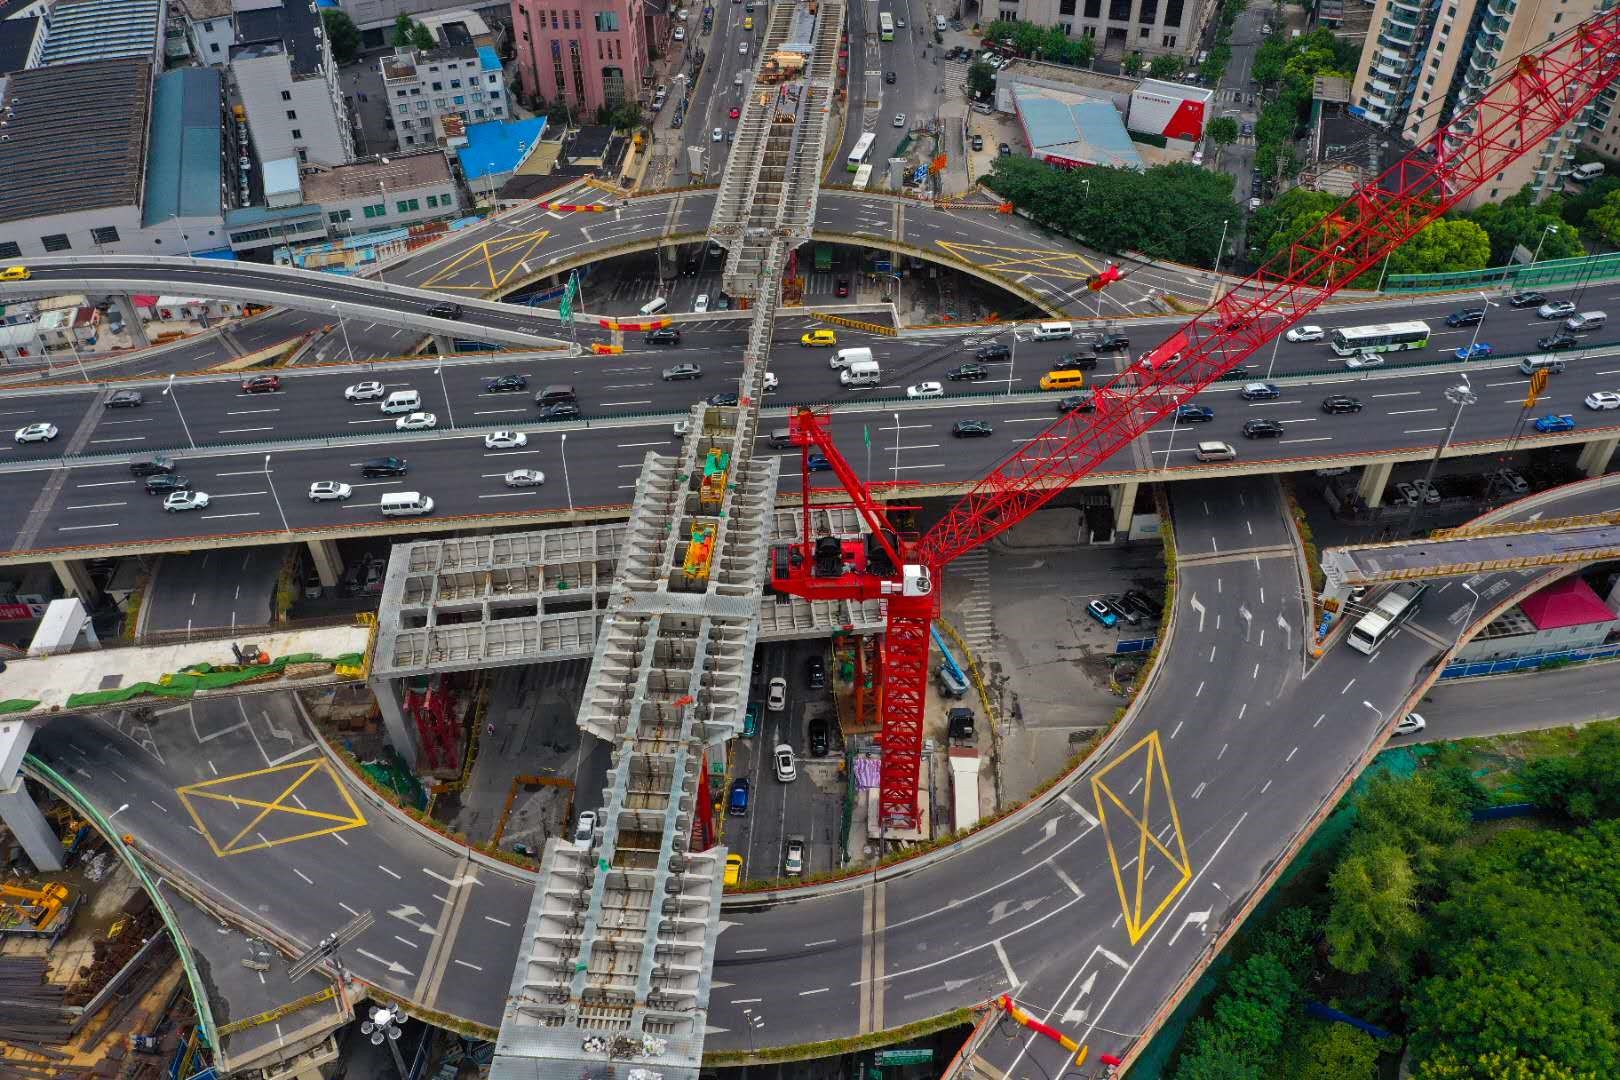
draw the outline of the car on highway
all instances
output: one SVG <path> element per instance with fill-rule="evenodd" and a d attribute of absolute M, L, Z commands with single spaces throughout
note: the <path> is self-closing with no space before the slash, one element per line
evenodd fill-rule
<path fill-rule="evenodd" d="M 807 731 L 807 738 L 810 754 L 815 757 L 825 757 L 830 749 L 830 741 L 827 722 L 820 718 L 816 718 L 809 723 Z"/>
<path fill-rule="evenodd" d="M 1488 342 L 1474 342 L 1467 346 L 1458 348 L 1453 352 L 1457 359 L 1467 361 L 1467 360 L 1488 358 L 1494 354 L 1494 347 Z"/>
<path fill-rule="evenodd" d="M 805 844 L 803 839 L 795 837 L 786 841 L 784 852 L 784 875 L 789 876 L 801 876 L 804 870 Z"/>
<path fill-rule="evenodd" d="M 1068 395 L 1059 400 L 1058 409 L 1059 413 L 1082 412 L 1095 412 L 1095 399 L 1092 393 L 1087 393 Z"/>
<path fill-rule="evenodd" d="M 760 703 L 756 701 L 750 701 L 745 712 L 744 722 L 740 735 L 749 738 L 755 737 L 759 734 L 762 711 Z"/>
<path fill-rule="evenodd" d="M 1589 409 L 1598 410 L 1609 410 L 1620 409 L 1620 392 L 1608 391 L 1595 391 L 1586 397 L 1584 403 Z"/>
<path fill-rule="evenodd" d="M 739 54 L 744 55 L 748 54 L 748 44 L 745 40 L 741 42 L 739 42 L 738 49 Z"/>
<path fill-rule="evenodd" d="M 345 387 L 344 396 L 347 401 L 354 402 L 363 402 L 375 400 L 383 397 L 387 392 L 382 382 L 373 380 L 368 380 Z"/>
<path fill-rule="evenodd" d="M 363 461 L 360 465 L 362 477 L 371 478 L 405 476 L 408 471 L 408 461 L 392 456 L 386 456 Z"/>
<path fill-rule="evenodd" d="M 807 460 L 807 467 L 810 472 L 830 471 L 832 467 L 828 458 L 822 452 L 814 451 L 809 454 Z"/>
<path fill-rule="evenodd" d="M 510 430 L 501 430 L 486 434 L 484 441 L 485 449 L 508 449 L 525 447 L 528 439 L 524 433 Z"/>
<path fill-rule="evenodd" d="M 1356 355 L 1346 358 L 1345 365 L 1347 369 L 1358 370 L 1381 366 L 1384 364 L 1384 358 L 1382 354 L 1364 350 Z"/>
<path fill-rule="evenodd" d="M 804 347 L 834 347 L 838 344 L 836 334 L 833 330 L 818 329 L 807 332 L 800 337 L 800 344 Z"/>
<path fill-rule="evenodd" d="M 779 386 L 779 377 L 776 372 L 767 371 L 764 378 L 763 387 L 766 392 L 775 391 Z"/>
<path fill-rule="evenodd" d="M 1357 398 L 1347 395 L 1335 394 L 1324 398 L 1321 403 L 1322 411 L 1329 414 L 1360 413 L 1364 404 Z"/>
<path fill-rule="evenodd" d="M 1246 383 L 1240 392 L 1243 399 L 1249 401 L 1271 400 L 1280 398 L 1280 389 L 1274 384 L 1259 382 Z"/>
<path fill-rule="evenodd" d="M 165 498 L 162 504 L 164 510 L 168 512 L 179 512 L 206 508 L 210 501 L 209 496 L 204 492 L 185 490 L 170 493 Z"/>
<path fill-rule="evenodd" d="M 1242 428 L 1242 434 L 1247 438 L 1253 439 L 1281 437 L 1284 433 L 1284 429 L 1281 423 L 1275 420 L 1267 418 L 1256 418 L 1245 422 Z"/>
<path fill-rule="evenodd" d="M 1474 325 L 1482 322 L 1485 315 L 1485 308 L 1478 307 L 1460 309 L 1447 315 L 1444 321 L 1448 327 L 1460 327 Z"/>
<path fill-rule="evenodd" d="M 1550 301 L 1541 305 L 1537 310 L 1538 317 L 1549 320 L 1563 318 L 1576 313 L 1576 307 L 1573 302 L 1565 300 Z"/>
<path fill-rule="evenodd" d="M 1572 414 L 1549 414 L 1534 420 L 1534 428 L 1541 433 L 1555 433 L 1573 430 L 1577 425 Z"/>
<path fill-rule="evenodd" d="M 1313 325 L 1291 327 L 1285 334 L 1286 340 L 1290 342 L 1314 342 L 1324 340 L 1325 332 L 1321 326 Z"/>
<path fill-rule="evenodd" d="M 907 398 L 913 400 L 940 398 L 944 396 L 944 389 L 941 383 L 934 381 L 929 381 L 908 386 L 905 392 Z"/>
<path fill-rule="evenodd" d="M 717 143 L 723 141 L 724 137 L 724 130 L 716 125 L 711 132 L 711 141 Z"/>
<path fill-rule="evenodd" d="M 27 425 L 19 429 L 15 433 L 14 438 L 17 443 L 48 442 L 57 437 L 59 430 L 54 424 L 41 422 Z"/>
<path fill-rule="evenodd" d="M 896 113 L 893 118 L 892 126 L 897 129 L 905 127 L 906 119 L 906 114 L 902 113 Z"/>
<path fill-rule="evenodd" d="M 743 30 L 748 31 L 752 31 L 754 28 L 754 19 L 750 16 L 745 16 L 742 26 Z"/>
<path fill-rule="evenodd" d="M 715 407 L 736 406 L 739 401 L 739 394 L 735 391 L 722 391 L 710 395 L 706 400 L 707 404 Z"/>
<path fill-rule="evenodd" d="M 691 362 L 684 362 L 662 370 L 662 380 L 669 381 L 693 380 L 700 378 L 703 372 L 699 364 Z"/>
<path fill-rule="evenodd" d="M 1128 337 L 1122 333 L 1112 332 L 1104 332 L 1096 336 L 1090 343 L 1092 350 L 1096 352 L 1117 351 L 1127 349 L 1130 343 Z"/>
<path fill-rule="evenodd" d="M 31 271 L 25 266 L 16 265 L 9 266 L 0 271 L 0 280 L 8 281 L 17 280 L 25 280 L 31 277 Z"/>
<path fill-rule="evenodd" d="M 1416 734 L 1424 730 L 1426 726 L 1426 720 L 1420 713 L 1409 713 L 1396 724 L 1393 734 L 1397 736 L 1404 736 Z"/>
<path fill-rule="evenodd" d="M 743 855 L 732 853 L 726 857 L 723 885 L 736 885 L 741 883 L 744 865 Z"/>
<path fill-rule="evenodd" d="M 1105 628 L 1110 629 L 1114 628 L 1118 622 L 1118 618 L 1105 602 L 1098 600 L 1092 600 L 1086 606 L 1087 614 Z"/>
<path fill-rule="evenodd" d="M 1543 294 L 1533 291 L 1529 291 L 1514 294 L 1506 299 L 1507 304 L 1511 307 L 1517 309 L 1538 306 L 1546 302 L 1547 298 Z"/>
<path fill-rule="evenodd" d="M 1092 370 L 1098 367 L 1099 359 L 1092 351 L 1072 351 L 1062 354 L 1053 365 L 1053 369 L 1085 370 Z"/>
<path fill-rule="evenodd" d="M 990 422 L 978 419 L 968 419 L 955 422 L 952 429 L 953 436 L 957 438 L 981 438 L 990 437 L 993 433 L 993 427 Z"/>
<path fill-rule="evenodd" d="M 162 474 L 173 474 L 176 468 L 171 458 L 161 455 L 137 458 L 130 461 L 128 467 L 132 476 L 139 478 Z"/>
<path fill-rule="evenodd" d="M 530 468 L 511 470 L 505 474 L 503 478 L 504 485 L 510 488 L 524 488 L 537 487 L 543 485 L 546 477 L 542 471 Z"/>
<path fill-rule="evenodd" d="M 781 743 L 776 745 L 773 751 L 773 764 L 775 776 L 778 781 L 786 783 L 794 781 L 797 775 L 794 752 L 789 744 Z"/>
<path fill-rule="evenodd" d="M 1579 339 L 1574 335 L 1566 331 L 1561 330 L 1553 334 L 1537 340 L 1537 347 L 1544 351 L 1558 351 L 1576 347 L 1579 343 Z"/>
<path fill-rule="evenodd" d="M 1176 409 L 1172 415 L 1173 423 L 1203 423 L 1212 421 L 1216 415 L 1211 407 L 1195 404 L 1183 404 Z"/>
<path fill-rule="evenodd" d="M 104 403 L 104 408 L 129 408 L 142 406 L 144 399 L 142 394 L 139 390 L 127 389 L 116 391 L 108 397 Z"/>
<path fill-rule="evenodd" d="M 463 308 L 459 303 L 445 301 L 434 304 L 428 308 L 427 314 L 431 317 L 455 320 L 461 319 L 463 312 Z"/>
<path fill-rule="evenodd" d="M 563 401 L 550 404 L 542 407 L 537 415 L 538 421 L 549 422 L 567 421 L 579 419 L 582 414 L 579 406 L 574 402 Z"/>
<path fill-rule="evenodd" d="M 884 77 L 884 84 L 893 85 L 897 82 L 897 72 L 890 70 L 885 72 Z"/>
<path fill-rule="evenodd" d="M 991 362 L 1009 359 L 1011 355 L 1010 347 L 1006 344 L 997 342 L 979 346 L 975 352 L 975 359 L 981 362 Z"/>
<path fill-rule="evenodd" d="M 769 681 L 767 689 L 767 707 L 770 711 L 777 712 L 783 711 L 786 707 L 787 689 L 786 679 L 781 676 L 776 676 Z"/>
<path fill-rule="evenodd" d="M 743 816 L 747 814 L 749 808 L 751 789 L 751 781 L 747 778 L 738 778 L 732 782 L 728 798 L 728 816 Z"/>
<path fill-rule="evenodd" d="M 988 378 L 989 374 L 988 368 L 975 361 L 969 361 L 952 368 L 946 373 L 949 381 L 976 381 Z"/>
<path fill-rule="evenodd" d="M 728 118 L 732 120 L 736 120 L 740 118 L 740 107 L 732 106 L 728 113 Z"/>
<path fill-rule="evenodd" d="M 396 430 L 405 431 L 430 430 L 436 428 L 437 420 L 435 414 L 428 412 L 413 412 L 399 418 L 396 422 Z"/>
<path fill-rule="evenodd" d="M 484 393 L 502 393 L 526 391 L 528 384 L 528 377 L 521 375 L 503 375 L 486 380 L 484 384 Z"/>
<path fill-rule="evenodd" d="M 582 850 L 588 850 L 594 842 L 594 834 L 597 822 L 597 813 L 592 810 L 587 810 L 580 813 L 573 837 L 573 843 L 576 848 Z"/>
<path fill-rule="evenodd" d="M 682 338 L 680 330 L 675 327 L 663 327 L 652 330 L 645 335 L 645 343 L 651 345 L 676 346 L 680 345 Z"/>
<path fill-rule="evenodd" d="M 847 298 L 850 294 L 850 283 L 848 279 L 840 278 L 835 282 L 835 297 L 840 298 Z"/>
<path fill-rule="evenodd" d="M 350 484 L 333 481 L 317 481 L 311 483 L 308 493 L 308 497 L 312 502 L 331 501 L 343 501 L 349 499 L 354 492 Z"/>
<path fill-rule="evenodd" d="M 148 495 L 167 494 L 174 491 L 187 490 L 191 488 L 191 483 L 186 476 L 171 474 L 160 474 L 147 478 L 144 484 L 145 491 Z"/>
<path fill-rule="evenodd" d="M 277 392 L 281 387 L 281 381 L 278 375 L 259 375 L 244 379 L 240 385 L 241 392 L 250 394 Z"/>
<path fill-rule="evenodd" d="M 695 298 L 693 308 L 693 313 L 705 313 L 709 310 L 710 298 L 708 294 L 704 293 L 699 293 Z"/>

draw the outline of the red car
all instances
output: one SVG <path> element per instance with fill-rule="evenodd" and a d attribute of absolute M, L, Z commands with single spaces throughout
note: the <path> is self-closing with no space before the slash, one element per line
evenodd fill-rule
<path fill-rule="evenodd" d="M 848 297 L 850 290 L 849 282 L 845 279 L 840 279 L 836 281 L 835 291 L 835 295 L 840 298 Z"/>
<path fill-rule="evenodd" d="M 740 108 L 734 106 L 729 111 L 729 118 L 733 120 L 739 119 L 740 115 Z"/>
<path fill-rule="evenodd" d="M 278 375 L 261 375 L 245 379 L 241 384 L 242 393 L 255 393 L 276 392 L 280 390 L 281 383 Z"/>

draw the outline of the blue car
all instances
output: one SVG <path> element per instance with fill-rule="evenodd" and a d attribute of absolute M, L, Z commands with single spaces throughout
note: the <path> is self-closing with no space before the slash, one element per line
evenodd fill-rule
<path fill-rule="evenodd" d="M 813 452 L 808 457 L 808 468 L 809 472 L 830 471 L 831 469 L 830 462 L 825 455 L 819 452 Z"/>
<path fill-rule="evenodd" d="M 1569 414 L 1549 414 L 1535 420 L 1534 426 L 1537 431 L 1543 433 L 1553 433 L 1573 430 L 1576 426 L 1573 416 Z"/>
<path fill-rule="evenodd" d="M 1087 604 L 1087 613 L 1104 627 L 1110 629 L 1114 628 L 1118 621 L 1117 617 L 1107 605 L 1098 600 L 1093 600 Z"/>
<path fill-rule="evenodd" d="M 733 816 L 744 816 L 748 812 L 750 797 L 750 781 L 744 777 L 734 781 L 731 787 L 728 805 L 728 815 Z"/>
<path fill-rule="evenodd" d="M 1272 400 L 1280 397 L 1280 389 L 1274 384 L 1259 382 L 1252 382 L 1245 385 L 1240 392 L 1243 399 L 1250 401 L 1267 400 Z"/>
<path fill-rule="evenodd" d="M 1457 359 L 1466 361 L 1472 359 L 1478 359 L 1487 358 L 1493 355 L 1494 349 L 1489 343 L 1477 342 L 1466 347 L 1455 349 L 1455 355 Z"/>
<path fill-rule="evenodd" d="M 1212 421 L 1215 415 L 1213 409 L 1207 406 L 1192 404 L 1185 404 L 1178 407 L 1174 415 L 1174 421 L 1181 423 L 1199 423 Z"/>
<path fill-rule="evenodd" d="M 760 729 L 761 711 L 761 705 L 757 702 L 750 702 L 747 706 L 743 728 L 741 733 L 743 737 L 756 737 Z"/>

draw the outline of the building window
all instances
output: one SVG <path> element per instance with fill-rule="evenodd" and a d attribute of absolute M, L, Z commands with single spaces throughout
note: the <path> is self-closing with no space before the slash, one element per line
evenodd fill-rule
<path fill-rule="evenodd" d="M 1183 19 L 1183 0 L 1168 0 L 1162 25 L 1169 26 L 1181 27 Z"/>
<path fill-rule="evenodd" d="M 602 11 L 594 13 L 594 20 L 595 28 L 598 33 L 609 33 L 618 32 L 620 28 L 619 24 L 618 13 L 611 11 Z"/>
<path fill-rule="evenodd" d="M 363 207 L 363 216 L 368 219 L 377 218 L 386 216 L 386 208 L 385 204 L 369 204 Z"/>
<path fill-rule="evenodd" d="M 460 89 L 462 86 L 462 80 L 458 79 L 452 79 L 450 82 L 450 89 Z"/>
<path fill-rule="evenodd" d="M 401 214 L 405 213 L 416 212 L 420 210 L 420 203 L 418 199 L 410 199 L 396 201 L 396 211 Z"/>
<path fill-rule="evenodd" d="M 485 110 L 481 108 L 473 110 L 475 118 L 482 119 L 485 117 Z"/>
<path fill-rule="evenodd" d="M 444 89 L 442 81 L 434 81 L 431 85 L 433 91 L 438 92 L 442 91 Z"/>
<path fill-rule="evenodd" d="M 426 198 L 426 203 L 429 208 L 436 208 L 438 204 L 438 196 L 430 194 Z"/>
<path fill-rule="evenodd" d="M 446 97 L 439 97 L 434 99 L 435 108 L 439 110 L 443 110 L 447 108 L 448 100 Z"/>
<path fill-rule="evenodd" d="M 281 90 L 281 100 L 285 101 L 289 101 L 293 98 L 289 90 Z"/>
<path fill-rule="evenodd" d="M 499 80 L 499 75 L 495 73 L 491 73 L 486 76 L 486 82 L 492 85 L 497 84 Z"/>
<path fill-rule="evenodd" d="M 1171 34 L 1167 34 L 1162 37 L 1161 43 L 1163 47 L 1172 49 L 1176 47 L 1177 41 L 1177 35 Z"/>
<path fill-rule="evenodd" d="M 296 149 L 297 156 L 300 163 L 307 163 L 308 159 L 308 152 L 306 148 L 300 147 Z"/>
<path fill-rule="evenodd" d="M 1075 0 L 1060 0 L 1059 5 L 1059 15 L 1064 16 L 1074 16 L 1076 13 L 1076 4 Z"/>
<path fill-rule="evenodd" d="M 416 111 L 420 113 L 424 113 L 428 111 L 430 103 L 424 100 L 416 103 Z"/>
<path fill-rule="evenodd" d="M 1152 28 L 1144 26 L 1139 28 L 1139 39 L 1147 39 L 1150 37 L 1151 29 Z"/>
<path fill-rule="evenodd" d="M 20 245 L 12 241 L 4 241 L 0 243 L 0 257 L 8 260 L 21 258 L 21 252 Z"/>
<path fill-rule="evenodd" d="M 447 207 L 454 205 L 452 193 L 443 193 L 440 197 L 441 206 Z"/>
<path fill-rule="evenodd" d="M 420 87 L 412 87 L 409 94 L 413 97 L 420 97 L 422 92 Z"/>
<path fill-rule="evenodd" d="M 453 97 L 453 101 L 456 106 L 461 106 L 465 104 L 465 98 L 461 95 L 457 95 Z"/>
<path fill-rule="evenodd" d="M 471 101 L 476 104 L 482 102 L 484 99 L 484 94 L 481 92 L 475 92 L 470 95 Z"/>
<path fill-rule="evenodd" d="M 334 224 L 341 224 L 352 220 L 352 210 L 348 209 L 334 211 L 329 213 L 329 221 Z"/>
<path fill-rule="evenodd" d="M 411 146 L 415 144 L 416 138 L 414 135 L 406 135 L 404 141 L 407 146 Z"/>
<path fill-rule="evenodd" d="M 400 88 L 395 91 L 397 98 L 406 98 L 408 95 L 408 91 L 404 88 Z"/>
<path fill-rule="evenodd" d="M 1142 0 L 1137 17 L 1138 23 L 1151 24 L 1157 22 L 1157 14 L 1158 0 Z"/>
<path fill-rule="evenodd" d="M 397 106 L 397 110 L 400 115 L 407 115 L 410 110 L 409 103 L 402 103 Z"/>
<path fill-rule="evenodd" d="M 488 93 L 489 100 L 496 101 L 500 99 L 501 95 L 501 91 L 498 89 L 491 89 Z"/>
<path fill-rule="evenodd" d="M 100 245 L 118 243 L 120 239 L 117 227 L 96 227 L 91 230 L 93 243 Z"/>
<path fill-rule="evenodd" d="M 212 53 L 217 54 L 221 52 L 218 42 L 210 43 L 210 49 Z"/>
<path fill-rule="evenodd" d="M 290 129 L 290 135 L 293 140 L 301 140 L 302 136 L 300 129 Z"/>
<path fill-rule="evenodd" d="M 291 120 L 296 120 L 297 118 L 295 110 L 288 109 L 290 110 L 286 110 L 286 119 Z"/>
<path fill-rule="evenodd" d="M 42 245 L 47 252 L 55 252 L 69 250 L 71 245 L 67 234 L 52 234 L 41 237 Z"/>

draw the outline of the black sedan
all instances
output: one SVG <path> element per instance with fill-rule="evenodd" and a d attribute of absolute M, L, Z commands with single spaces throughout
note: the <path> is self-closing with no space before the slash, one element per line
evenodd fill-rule
<path fill-rule="evenodd" d="M 989 422 L 981 420 L 960 420 L 953 425 L 952 433 L 957 438 L 971 438 L 988 437 L 993 434 L 993 427 Z"/>
<path fill-rule="evenodd" d="M 1275 420 L 1262 418 L 1248 420 L 1243 426 L 1242 431 L 1244 436 L 1251 439 L 1266 438 L 1276 438 L 1284 434 L 1284 429 L 1281 423 Z"/>
<path fill-rule="evenodd" d="M 1010 347 L 1002 343 L 992 343 L 980 347 L 976 350 L 975 359 L 982 362 L 989 361 L 997 361 L 1010 358 L 1011 352 Z"/>
<path fill-rule="evenodd" d="M 1552 335 L 1538 339 L 1537 344 L 1538 348 L 1545 351 L 1556 351 L 1576 347 L 1580 340 L 1570 333 L 1561 331 Z"/>
<path fill-rule="evenodd" d="M 645 335 L 645 344 L 657 345 L 678 346 L 681 342 L 682 338 L 680 330 L 674 327 L 662 327 L 651 331 Z"/>
<path fill-rule="evenodd" d="M 1076 412 L 1091 412 L 1095 410 L 1095 398 L 1090 393 L 1065 396 L 1058 402 L 1058 410 L 1063 413 Z"/>
<path fill-rule="evenodd" d="M 538 419 L 542 421 L 564 421 L 578 419 L 581 415 L 581 411 L 578 405 L 572 402 L 558 402 L 553 404 L 542 407 L 539 412 Z"/>
<path fill-rule="evenodd" d="M 1537 307 L 1546 302 L 1546 296 L 1538 292 L 1530 291 L 1513 294 L 1506 300 L 1509 306 L 1516 309 L 1531 307 Z"/>
<path fill-rule="evenodd" d="M 1465 308 L 1447 315 L 1445 319 L 1446 325 L 1450 327 L 1459 327 L 1478 324 L 1483 320 L 1485 313 L 1485 308 Z"/>
<path fill-rule="evenodd" d="M 1100 334 L 1091 344 L 1091 348 L 1096 352 L 1115 351 L 1123 350 L 1129 347 L 1129 339 L 1125 334 L 1109 332 Z"/>
<path fill-rule="evenodd" d="M 1214 410 L 1207 406 L 1192 404 L 1185 404 L 1178 407 L 1173 418 L 1175 423 L 1203 423 L 1212 421 L 1215 416 Z"/>
<path fill-rule="evenodd" d="M 526 390 L 528 385 L 528 377 L 521 375 L 504 375 L 487 380 L 484 387 L 486 393 L 520 392 Z"/>
<path fill-rule="evenodd" d="M 975 381 L 986 379 L 989 375 L 988 369 L 982 364 L 970 361 L 948 370 L 947 378 L 952 381 L 970 380 Z"/>
<path fill-rule="evenodd" d="M 187 477 L 176 474 L 158 474 L 147 478 L 144 485 L 146 493 L 150 495 L 162 494 L 191 489 L 191 483 Z"/>
<path fill-rule="evenodd" d="M 737 406 L 739 399 L 738 392 L 720 392 L 710 395 L 706 400 L 709 406 Z"/>
<path fill-rule="evenodd" d="M 1322 399 L 1322 412 L 1330 414 L 1357 413 L 1362 410 L 1363 404 L 1359 399 L 1346 395 L 1332 395 Z"/>

